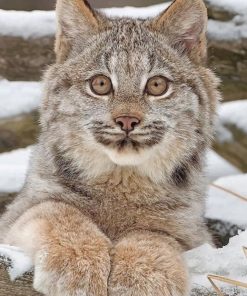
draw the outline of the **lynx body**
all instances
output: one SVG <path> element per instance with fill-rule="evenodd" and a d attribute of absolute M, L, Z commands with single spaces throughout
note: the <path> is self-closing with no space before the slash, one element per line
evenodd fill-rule
<path fill-rule="evenodd" d="M 207 13 L 202 0 L 176 0 L 169 8 L 154 19 L 136 20 L 126 18 L 110 19 L 91 9 L 85 0 L 58 0 L 57 6 L 58 28 L 56 44 L 57 62 L 48 69 L 44 79 L 45 84 L 41 113 L 41 135 L 31 159 L 30 168 L 24 188 L 0 220 L 0 240 L 5 243 L 20 247 L 32 258 L 35 267 L 34 288 L 45 295 L 74 296 L 103 296 L 107 295 L 118 296 L 186 296 L 190 292 L 186 268 L 181 256 L 182 252 L 198 245 L 209 238 L 203 220 L 205 190 L 204 169 L 204 156 L 212 138 L 216 104 L 219 98 L 217 77 L 205 66 L 206 56 L 206 33 Z"/>

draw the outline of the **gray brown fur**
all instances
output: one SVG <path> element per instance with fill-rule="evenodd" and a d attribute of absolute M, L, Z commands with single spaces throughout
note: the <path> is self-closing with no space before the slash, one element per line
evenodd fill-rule
<path fill-rule="evenodd" d="M 109 19 L 90 8 L 86 2 L 78 0 L 58 0 L 57 11 L 59 24 L 56 44 L 57 62 L 49 68 L 45 76 L 44 98 L 41 109 L 41 133 L 39 142 L 32 156 L 29 173 L 23 190 L 1 218 L 0 227 L 1 241 L 22 247 L 33 258 L 36 269 L 34 287 L 46 295 L 143 295 L 184 296 L 188 294 L 188 283 L 186 269 L 180 257 L 181 252 L 197 246 L 209 238 L 203 222 L 205 190 L 204 166 L 205 154 L 212 139 L 216 105 L 220 97 L 217 88 L 219 79 L 205 66 L 206 52 L 206 10 L 202 0 L 177 0 L 163 13 L 154 19 L 143 20 L 123 19 Z M 141 80 L 161 74 L 172 78 L 172 91 L 167 98 L 151 98 L 143 92 L 144 84 L 141 88 Z M 88 89 L 88 81 L 94 74 L 104 74 L 113 79 L 114 92 L 106 98 L 95 97 Z M 127 140 L 113 119 L 122 114 L 132 114 L 141 118 L 141 123 Z M 95 269 L 84 270 L 78 267 L 82 259 Z M 65 267 L 70 270 L 70 276 L 66 274 Z M 57 285 L 51 284 L 50 277 Z M 88 282 L 82 280 L 86 277 Z"/>

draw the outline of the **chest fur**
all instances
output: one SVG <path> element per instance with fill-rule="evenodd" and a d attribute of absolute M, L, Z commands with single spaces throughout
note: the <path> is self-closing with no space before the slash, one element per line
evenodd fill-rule
<path fill-rule="evenodd" d="M 117 183 L 113 178 L 107 181 L 100 179 L 97 183 L 89 184 L 77 185 L 78 205 L 84 213 L 92 219 L 110 238 L 115 239 L 127 232 L 135 230 L 145 230 L 169 232 L 174 228 L 177 222 L 176 217 L 182 211 L 187 210 L 189 206 L 187 200 L 179 198 L 177 193 L 168 188 L 152 184 L 147 179 L 144 183 L 134 179 L 126 181 L 122 179 Z"/>

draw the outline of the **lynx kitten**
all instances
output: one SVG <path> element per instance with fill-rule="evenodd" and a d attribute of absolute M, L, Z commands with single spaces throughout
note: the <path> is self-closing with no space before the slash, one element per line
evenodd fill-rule
<path fill-rule="evenodd" d="M 219 96 L 217 89 L 218 81 L 215 76 L 206 66 L 206 37 L 207 13 L 203 0 L 177 0 L 165 11 L 153 19 L 142 20 L 125 18 L 111 19 L 92 9 L 85 0 L 58 0 L 57 7 L 58 29 L 56 40 L 56 63 L 50 67 L 45 76 L 45 85 L 41 110 L 41 133 L 39 142 L 32 156 L 29 173 L 24 188 L 15 201 L 9 206 L 0 223 L 1 242 L 20 247 L 31 256 L 35 267 L 34 288 L 45 295 L 78 296 L 184 296 L 189 294 L 187 270 L 182 258 L 182 252 L 198 245 L 209 238 L 203 220 L 205 185 L 203 168 L 205 153 L 210 144 L 216 107 Z"/>

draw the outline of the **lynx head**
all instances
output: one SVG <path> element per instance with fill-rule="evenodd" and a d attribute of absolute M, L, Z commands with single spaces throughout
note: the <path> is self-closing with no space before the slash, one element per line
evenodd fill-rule
<path fill-rule="evenodd" d="M 172 163 L 193 158 L 196 152 L 207 146 L 211 134 L 212 120 L 215 102 L 215 91 L 216 85 L 213 74 L 204 67 L 206 56 L 206 39 L 207 13 L 203 0 L 177 0 L 165 11 L 153 19 L 108 18 L 104 15 L 92 9 L 85 0 L 58 0 L 57 6 L 58 28 L 56 46 L 57 63 L 50 68 L 46 77 L 47 95 L 43 104 L 42 117 L 43 132 L 48 130 L 60 148 L 74 156 L 82 155 L 84 151 L 95 151 L 115 165 L 126 166 L 139 166 L 149 161 L 158 162 L 163 158 Z"/>

